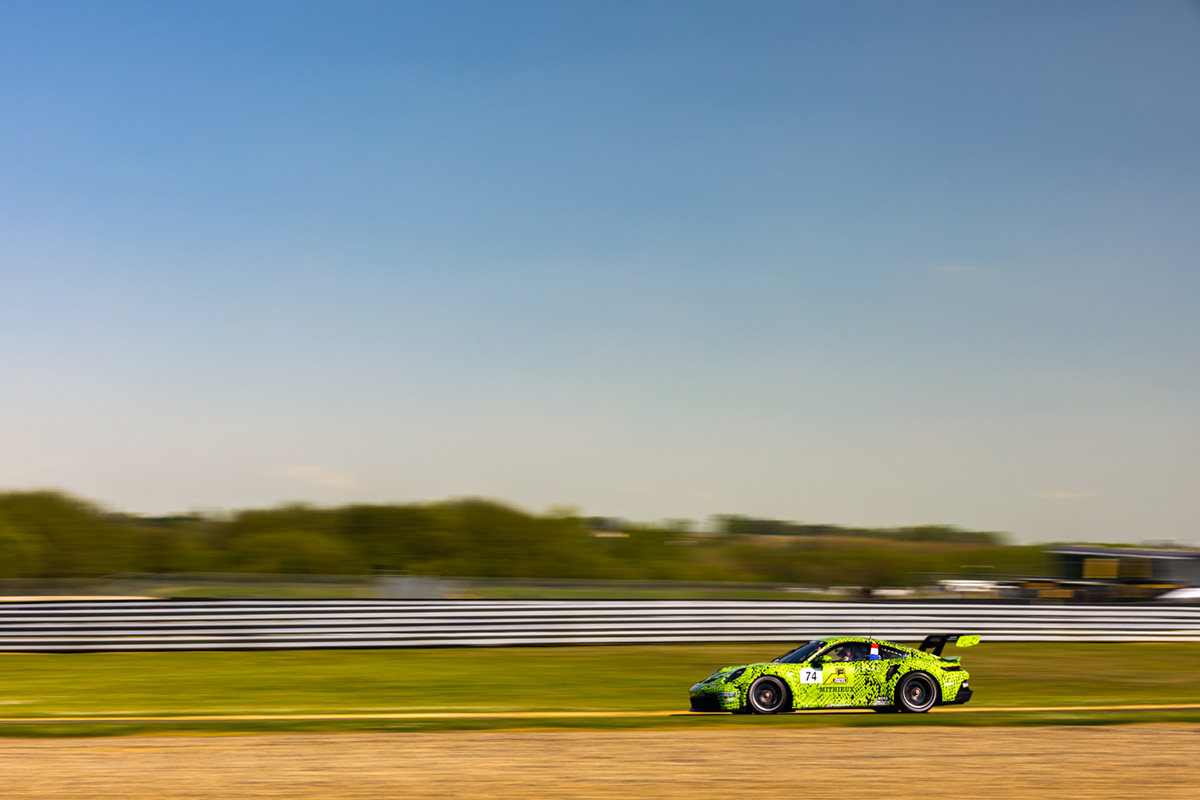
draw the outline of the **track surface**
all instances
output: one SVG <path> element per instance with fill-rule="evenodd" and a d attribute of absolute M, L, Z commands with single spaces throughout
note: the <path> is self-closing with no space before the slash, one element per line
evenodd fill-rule
<path fill-rule="evenodd" d="M 100 722 L 131 723 L 163 721 L 188 722 L 253 721 L 358 720 L 425 720 L 557 719 L 685 717 L 720 717 L 729 715 L 720 713 L 696 713 L 677 710 L 655 711 L 522 711 L 500 712 L 408 712 L 386 713 L 308 714 L 180 715 L 151 715 L 129 716 L 94 715 L 75 717 L 32 717 L 0 718 L 0 724 L 61 723 L 96 723 Z M 1032 713 L 1066 712 L 1200 711 L 1199 704 L 1172 704 L 1144 705 L 997 707 L 956 706 L 936 709 L 932 714 Z M 871 713 L 870 708 L 799 712 L 798 716 L 817 714 L 852 714 Z"/>
<path fill-rule="evenodd" d="M 0 783 L 5 800 L 59 799 L 116 800 L 199 800 L 209 798 L 497 798 L 555 797 L 571 800 L 642 797 L 694 800 L 698 797 L 778 798 L 808 795 L 913 800 L 950 793 L 982 799 L 1052 797 L 1056 800 L 1195 797 L 1196 758 L 1200 755 L 1200 725 L 1160 724 L 1105 727 L 847 729 L 510 732 L 137 737 L 128 739 L 0 739 Z"/>

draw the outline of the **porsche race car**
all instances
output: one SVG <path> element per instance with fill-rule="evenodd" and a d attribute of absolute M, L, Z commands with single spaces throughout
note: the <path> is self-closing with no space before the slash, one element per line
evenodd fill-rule
<path fill-rule="evenodd" d="M 967 673 L 959 663 L 960 656 L 942 656 L 946 644 L 968 647 L 979 643 L 979 635 L 941 634 L 928 636 L 917 649 L 869 637 L 835 637 L 811 641 L 770 662 L 722 668 L 690 688 L 691 711 L 770 714 L 807 709 L 846 708 L 871 708 L 879 712 L 923 713 L 938 705 L 966 703 L 972 696 Z"/>

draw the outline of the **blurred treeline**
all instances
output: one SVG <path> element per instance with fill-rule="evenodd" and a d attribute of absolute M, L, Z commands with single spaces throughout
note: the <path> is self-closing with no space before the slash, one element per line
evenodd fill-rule
<path fill-rule="evenodd" d="M 1000 536 L 942 526 L 886 530 L 807 526 L 738 517 L 719 517 L 718 531 L 694 532 L 678 521 L 660 526 L 598 523 L 566 513 L 535 515 L 490 500 L 462 499 L 423 504 L 357 505 L 329 508 L 293 505 L 221 515 L 189 515 L 151 518 L 111 512 L 57 491 L 0 493 L 0 578 L 78 578 L 130 573 L 181 573 L 222 572 L 347 575 L 397 572 L 433 576 L 632 580 L 747 581 L 810 585 L 903 586 L 926 582 L 920 573 L 1042 574 L 1043 566 L 1039 547 L 1005 547 Z"/>
<path fill-rule="evenodd" d="M 886 529 L 856 528 L 823 524 L 806 524 L 779 520 L 752 518 L 736 515 L 724 515 L 717 518 L 721 531 L 732 534 L 767 536 L 803 536 L 807 537 L 842 536 L 913 541 L 935 541 L 986 546 L 995 546 L 1003 543 L 1003 538 L 999 533 L 963 530 L 950 526 L 932 525 Z"/>

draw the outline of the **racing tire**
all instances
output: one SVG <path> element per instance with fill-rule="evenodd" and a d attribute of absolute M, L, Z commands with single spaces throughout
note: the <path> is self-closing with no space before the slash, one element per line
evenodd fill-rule
<path fill-rule="evenodd" d="M 896 708 L 908 713 L 924 713 L 928 711 L 937 703 L 938 697 L 937 685 L 931 676 L 923 672 L 912 672 L 903 677 L 896 691 Z"/>
<path fill-rule="evenodd" d="M 757 714 L 772 714 L 790 710 L 790 693 L 781 679 L 773 676 L 764 676 L 757 679 L 751 686 L 748 693 L 748 702 L 751 710 Z"/>

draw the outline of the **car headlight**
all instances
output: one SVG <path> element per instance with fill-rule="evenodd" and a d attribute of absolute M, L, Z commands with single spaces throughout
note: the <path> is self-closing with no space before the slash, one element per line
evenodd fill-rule
<path fill-rule="evenodd" d="M 742 676 L 746 672 L 745 668 L 740 668 L 727 675 L 724 679 L 725 682 L 732 682 L 736 680 Z"/>

